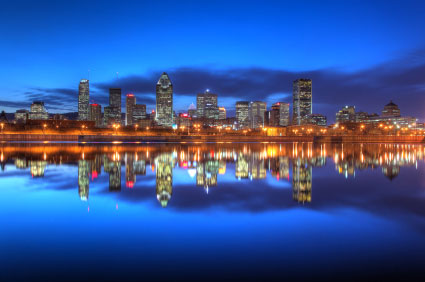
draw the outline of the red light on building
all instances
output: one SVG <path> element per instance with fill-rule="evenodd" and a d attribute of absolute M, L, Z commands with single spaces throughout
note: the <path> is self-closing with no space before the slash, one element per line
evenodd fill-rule
<path fill-rule="evenodd" d="M 98 177 L 98 175 L 97 171 L 93 171 L 92 174 L 92 180 L 93 180 Z"/>
<path fill-rule="evenodd" d="M 126 183 L 126 187 L 132 189 L 134 186 L 134 182 L 132 181 L 127 181 Z"/>
<path fill-rule="evenodd" d="M 94 104 L 91 104 L 91 106 L 98 106 L 100 105 L 96 103 L 92 103 Z"/>
<path fill-rule="evenodd" d="M 125 96 L 129 97 L 134 97 L 134 94 L 130 93 Z"/>

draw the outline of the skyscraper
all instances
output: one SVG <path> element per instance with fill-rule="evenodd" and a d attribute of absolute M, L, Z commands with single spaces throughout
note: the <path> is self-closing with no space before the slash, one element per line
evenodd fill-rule
<path fill-rule="evenodd" d="M 221 120 L 227 119 L 226 118 L 226 109 L 223 107 L 219 107 L 219 115 L 218 119 Z"/>
<path fill-rule="evenodd" d="M 259 128 L 264 126 L 264 117 L 265 113 L 267 110 L 267 106 L 266 102 L 256 101 L 252 102 L 251 101 L 250 108 L 249 112 L 250 114 L 250 118 L 251 128 Z"/>
<path fill-rule="evenodd" d="M 158 81 L 156 87 L 156 121 L 158 125 L 167 127 L 171 127 L 173 123 L 173 86 L 169 77 L 167 73 L 163 72 Z"/>
<path fill-rule="evenodd" d="M 197 117 L 199 118 L 214 119 L 218 119 L 219 112 L 218 105 L 218 98 L 217 94 L 213 94 L 208 90 L 206 90 L 205 93 L 199 93 L 197 96 Z"/>
<path fill-rule="evenodd" d="M 105 121 L 105 125 L 110 125 L 114 123 L 122 124 L 121 109 L 122 105 L 121 98 L 121 89 L 119 88 L 110 88 L 109 91 L 109 107 L 105 107 L 104 112 L 105 110 L 104 117 Z"/>
<path fill-rule="evenodd" d="M 137 124 L 140 120 L 142 120 L 146 119 L 146 105 L 142 104 L 135 104 L 133 110 L 133 124 Z"/>
<path fill-rule="evenodd" d="M 80 82 L 79 86 L 78 107 L 78 120 L 88 120 L 89 118 L 89 80 L 83 78 Z"/>
<path fill-rule="evenodd" d="M 240 101 L 236 102 L 236 119 L 238 127 L 238 129 L 246 128 L 249 127 L 249 107 L 250 103 L 246 101 Z"/>
<path fill-rule="evenodd" d="M 308 79 L 298 79 L 293 82 L 293 118 L 292 123 L 295 125 L 299 125 L 303 124 L 303 118 L 308 115 L 312 114 L 312 80 Z"/>
<path fill-rule="evenodd" d="M 134 96 L 135 95 L 130 93 L 126 95 L 126 118 L 125 125 L 132 125 L 133 123 L 133 117 L 134 107 L 136 103 L 136 97 Z"/>
<path fill-rule="evenodd" d="M 289 121 L 290 116 L 289 115 L 289 103 L 280 102 L 276 104 L 280 105 L 279 106 L 279 125 L 282 126 L 288 126 L 290 122 Z"/>
<path fill-rule="evenodd" d="M 95 126 L 98 127 L 102 126 L 103 122 L 102 123 L 101 109 L 101 105 L 97 104 L 90 104 L 89 120 L 94 121 L 95 121 Z"/>

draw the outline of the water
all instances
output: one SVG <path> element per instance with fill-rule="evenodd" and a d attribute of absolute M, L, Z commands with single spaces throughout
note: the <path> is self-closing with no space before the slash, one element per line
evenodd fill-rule
<path fill-rule="evenodd" d="M 343 280 L 394 278 L 423 280 L 425 251 L 425 188 L 424 159 L 425 149 L 424 145 L 278 143 L 272 144 L 251 143 L 191 144 L 4 144 L 1 149 L 0 196 L 0 281 L 53 280 L 206 280 L 316 280 L 320 279 Z"/>

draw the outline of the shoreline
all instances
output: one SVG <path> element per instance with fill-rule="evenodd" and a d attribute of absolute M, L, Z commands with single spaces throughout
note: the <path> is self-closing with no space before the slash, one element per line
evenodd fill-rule
<path fill-rule="evenodd" d="M 366 136 L 358 135 L 334 136 L 254 136 L 232 135 L 223 136 L 221 135 L 196 135 L 192 136 L 182 135 L 147 135 L 143 136 L 139 135 L 91 135 L 47 134 L 0 134 L 0 141 L 5 142 L 41 142 L 48 141 L 81 143 L 100 142 L 105 142 L 109 143 L 116 142 L 173 142 L 177 143 L 208 142 L 218 143 L 223 142 L 299 142 L 326 143 L 425 143 L 425 136 L 400 136 L 370 135 Z"/>

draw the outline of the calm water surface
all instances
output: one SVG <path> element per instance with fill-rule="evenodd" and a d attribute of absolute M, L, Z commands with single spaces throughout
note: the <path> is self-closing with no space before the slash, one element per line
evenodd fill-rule
<path fill-rule="evenodd" d="M 241 144 L 234 143 L 212 144 L 13 144 L 3 143 L 1 149 L 0 196 L 0 281 L 95 280 L 261 280 L 380 279 L 386 277 L 414 280 L 425 279 L 425 202 L 424 145 L 364 144 L 261 143 Z"/>

